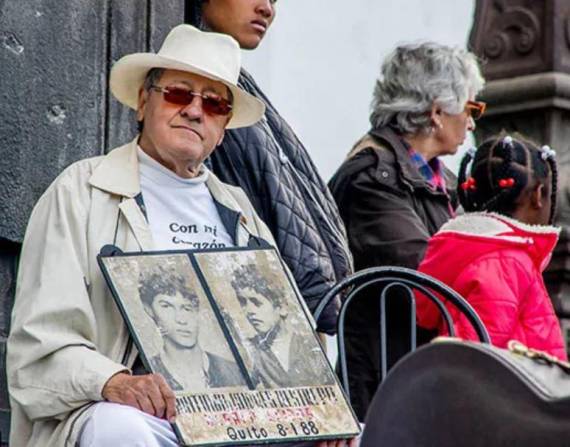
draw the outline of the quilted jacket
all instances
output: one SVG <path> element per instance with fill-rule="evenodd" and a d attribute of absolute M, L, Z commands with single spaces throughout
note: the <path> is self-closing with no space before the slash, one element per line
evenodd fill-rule
<path fill-rule="evenodd" d="M 332 286 L 352 272 L 352 259 L 346 240 L 346 234 L 335 203 L 305 148 L 285 121 L 278 113 L 257 85 L 251 75 L 242 70 L 238 84 L 248 92 L 266 103 L 266 114 L 259 123 L 247 128 L 227 130 L 223 143 L 214 152 L 209 161 L 212 170 L 224 182 L 241 187 L 245 192 L 259 215 L 268 226 L 277 242 L 278 248 L 285 262 L 289 267 L 310 310 L 314 311 L 319 301 Z M 338 303 L 334 303 L 325 312 L 318 323 L 318 331 L 334 334 Z"/>
<path fill-rule="evenodd" d="M 544 284 L 542 272 L 548 263 L 558 238 L 559 229 L 547 226 L 533 226 L 496 214 L 473 213 L 458 217 L 445 224 L 429 242 L 425 257 L 420 265 L 419 270 L 441 280 L 462 295 L 474 308 L 488 329 L 493 344 L 504 348 L 510 339 L 515 339 L 530 347 L 551 353 L 562 359 L 567 358 L 560 326 Z M 446 332 L 441 316 L 433 304 L 424 297 L 418 297 L 417 308 L 418 323 L 423 327 L 439 329 L 440 333 Z M 474 330 L 463 315 L 458 313 L 451 304 L 447 304 L 452 316 L 457 336 L 470 340 L 477 340 Z"/>

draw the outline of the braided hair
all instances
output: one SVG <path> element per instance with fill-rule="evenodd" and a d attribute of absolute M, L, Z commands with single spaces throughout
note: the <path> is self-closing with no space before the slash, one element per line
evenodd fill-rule
<path fill-rule="evenodd" d="M 468 151 L 461 161 L 458 180 L 458 195 L 461 204 L 466 212 L 479 211 L 493 211 L 511 217 L 518 205 L 518 199 L 527 187 L 540 183 L 550 188 L 551 204 L 549 223 L 553 222 L 556 209 L 556 198 L 558 173 L 553 151 L 547 146 L 539 147 L 533 143 L 519 136 L 513 138 L 507 135 L 501 135 L 483 142 L 477 149 Z M 467 174 L 467 167 L 472 162 L 469 178 Z M 546 181 L 551 173 L 551 185 L 547 185 Z"/>

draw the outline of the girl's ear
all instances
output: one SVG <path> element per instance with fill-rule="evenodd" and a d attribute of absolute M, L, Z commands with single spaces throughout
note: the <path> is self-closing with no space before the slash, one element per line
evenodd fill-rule
<path fill-rule="evenodd" d="M 545 193 L 547 193 L 546 189 L 542 183 L 538 183 L 532 191 L 530 196 L 531 204 L 532 208 L 538 210 L 542 209 L 545 205 L 545 197 L 546 199 Z"/>
<path fill-rule="evenodd" d="M 530 197 L 529 211 L 531 211 L 534 215 L 532 223 L 542 225 L 547 225 L 551 223 L 552 217 L 552 205 L 551 190 L 548 185 L 541 182 L 536 185 L 531 192 Z"/>

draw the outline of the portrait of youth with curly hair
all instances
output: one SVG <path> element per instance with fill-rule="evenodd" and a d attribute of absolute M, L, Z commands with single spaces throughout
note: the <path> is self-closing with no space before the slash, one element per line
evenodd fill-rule
<path fill-rule="evenodd" d="M 304 325 L 294 322 L 295 303 L 291 303 L 285 287 L 269 275 L 264 275 L 262 267 L 252 263 L 239 266 L 233 273 L 231 283 L 238 301 L 247 321 L 253 329 L 250 341 L 254 369 L 253 376 L 256 381 L 266 387 L 283 387 L 316 385 L 334 383 L 334 379 L 323 355 L 314 355 L 314 351 L 321 351 L 317 339 L 311 334 L 309 322 Z"/>
<path fill-rule="evenodd" d="M 236 363 L 203 349 L 200 343 L 200 301 L 198 295 L 190 289 L 184 278 L 179 274 L 158 269 L 156 271 L 139 278 L 139 295 L 145 311 L 155 323 L 163 339 L 162 352 L 149 360 L 155 371 L 163 376 L 173 390 L 201 390 L 213 388 L 245 385 L 244 379 Z"/>

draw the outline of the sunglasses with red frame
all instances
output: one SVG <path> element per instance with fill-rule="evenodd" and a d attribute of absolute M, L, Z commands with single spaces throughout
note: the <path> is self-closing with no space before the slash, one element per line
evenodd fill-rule
<path fill-rule="evenodd" d="M 212 115 L 217 115 L 226 116 L 231 112 L 232 108 L 230 101 L 217 95 L 199 93 L 186 88 L 170 86 L 164 87 L 155 85 L 151 85 L 151 89 L 163 93 L 164 100 L 169 103 L 181 106 L 188 106 L 193 102 L 194 98 L 198 96 L 202 98 L 202 107 L 205 113 Z"/>
<path fill-rule="evenodd" d="M 465 109 L 470 115 L 474 120 L 478 120 L 484 113 L 486 109 L 486 103 L 481 101 L 474 101 L 468 100 L 465 106 Z"/>

